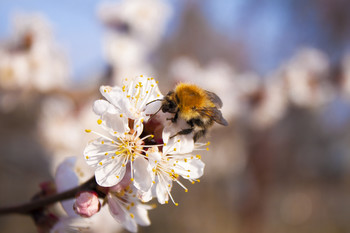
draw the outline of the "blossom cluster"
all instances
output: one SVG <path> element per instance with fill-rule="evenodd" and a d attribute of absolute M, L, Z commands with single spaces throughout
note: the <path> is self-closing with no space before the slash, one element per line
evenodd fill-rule
<path fill-rule="evenodd" d="M 93 112 L 99 116 L 97 124 L 101 126 L 103 133 L 88 129 L 85 132 L 97 134 L 97 138 L 89 142 L 84 151 L 84 157 L 87 164 L 94 169 L 94 173 L 98 189 L 101 193 L 112 217 L 120 223 L 128 230 L 132 232 L 137 231 L 137 225 L 149 225 L 148 210 L 154 207 L 144 203 L 156 198 L 160 204 L 165 204 L 171 201 L 174 205 L 178 205 L 171 193 L 173 184 L 177 184 L 187 192 L 188 190 L 183 181 L 179 181 L 181 177 L 191 183 L 199 182 L 199 178 L 203 175 L 204 167 L 201 157 L 197 152 L 201 150 L 207 150 L 208 143 L 194 143 L 193 134 L 183 135 L 175 135 L 187 123 L 179 121 L 175 123 L 167 120 L 167 116 L 163 113 L 155 114 L 160 107 L 163 96 L 158 87 L 157 82 L 153 78 L 141 76 L 131 79 L 125 79 L 122 87 L 101 86 L 100 91 L 105 99 L 96 100 L 93 105 Z M 100 210 L 100 203 L 95 201 L 97 196 L 90 192 L 78 195 L 74 207 L 75 212 L 84 217 L 90 217 Z"/>

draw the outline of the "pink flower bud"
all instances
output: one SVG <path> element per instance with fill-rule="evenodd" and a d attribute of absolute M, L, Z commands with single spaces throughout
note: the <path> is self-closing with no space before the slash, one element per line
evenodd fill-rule
<path fill-rule="evenodd" d="M 74 211 L 79 215 L 83 217 L 90 217 L 95 214 L 100 210 L 101 205 L 95 192 L 87 191 L 86 192 L 82 192 L 77 195 L 76 200 L 73 206 Z"/>

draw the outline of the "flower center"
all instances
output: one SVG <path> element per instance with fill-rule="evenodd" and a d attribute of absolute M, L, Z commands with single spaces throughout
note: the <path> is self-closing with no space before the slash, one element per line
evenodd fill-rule
<path fill-rule="evenodd" d="M 140 138 L 136 137 L 133 135 L 128 134 L 124 137 L 118 138 L 118 140 L 115 144 L 117 145 L 117 149 L 114 153 L 119 156 L 124 156 L 124 160 L 123 165 L 124 167 L 129 160 L 134 161 L 135 157 L 140 156 L 143 150 L 143 142 Z"/>

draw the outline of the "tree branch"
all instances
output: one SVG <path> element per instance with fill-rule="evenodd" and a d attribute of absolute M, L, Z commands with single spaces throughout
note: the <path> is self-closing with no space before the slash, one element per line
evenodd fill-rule
<path fill-rule="evenodd" d="M 48 205 L 52 204 L 56 202 L 65 200 L 70 199 L 75 197 L 77 193 L 87 190 L 96 190 L 96 186 L 97 186 L 95 179 L 95 177 L 93 177 L 87 181 L 79 186 L 61 193 L 56 194 L 35 200 L 31 201 L 31 202 L 15 206 L 0 208 L 0 215 L 11 214 L 29 214 L 33 211 L 41 208 Z"/>

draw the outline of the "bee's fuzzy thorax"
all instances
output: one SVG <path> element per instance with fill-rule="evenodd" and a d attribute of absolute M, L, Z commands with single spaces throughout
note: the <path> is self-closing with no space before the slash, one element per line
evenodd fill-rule
<path fill-rule="evenodd" d="M 195 109 L 199 109 L 205 106 L 209 106 L 213 105 L 209 99 L 207 97 L 206 91 L 197 86 L 192 84 L 182 83 L 181 83 L 177 85 L 175 89 L 175 93 L 179 101 L 179 105 L 181 117 L 185 119 L 186 120 L 190 120 L 188 119 L 199 117 L 199 113 L 195 111 Z"/>

